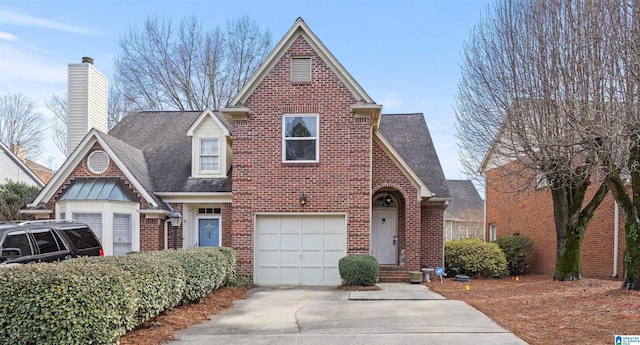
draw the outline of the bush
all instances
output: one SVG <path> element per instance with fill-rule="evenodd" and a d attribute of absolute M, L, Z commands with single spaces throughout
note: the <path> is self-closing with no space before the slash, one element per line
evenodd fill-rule
<path fill-rule="evenodd" d="M 358 254 L 354 254 L 341 258 L 339 261 L 339 271 L 342 281 L 345 286 L 369 286 L 373 285 L 378 281 L 379 275 L 379 267 L 376 258 L 370 255 Z"/>
<path fill-rule="evenodd" d="M 182 295 L 181 304 L 201 301 L 205 297 L 212 291 L 229 283 L 228 279 L 235 274 L 235 267 L 231 267 L 231 262 L 236 260 L 230 260 L 229 255 L 216 248 L 199 247 L 189 249 L 161 251 L 155 252 L 158 255 L 178 261 L 182 266 L 185 276 L 185 287 Z"/>
<path fill-rule="evenodd" d="M 452 274 L 465 274 L 470 276 L 474 276 L 479 274 L 484 277 L 500 277 L 506 275 L 507 272 L 505 255 L 495 243 L 488 243 L 481 240 L 473 239 L 463 239 L 461 240 L 449 241 L 445 243 L 445 264 L 446 270 Z"/>
<path fill-rule="evenodd" d="M 235 281 L 235 253 L 232 249 L 220 248 L 196 248 L 176 251 L 171 250 L 139 253 L 116 257 L 91 257 L 68 260 L 61 263 L 44 263 L 0 269 L 0 344 L 116 344 L 125 332 L 166 309 L 191 301 L 199 301 L 212 291 Z"/>
<path fill-rule="evenodd" d="M 521 236 L 503 236 L 497 239 L 496 243 L 501 249 L 505 255 L 507 262 L 508 271 L 510 275 L 517 275 L 524 274 L 528 267 L 527 260 L 533 249 L 533 240 L 527 237 Z"/>
<path fill-rule="evenodd" d="M 0 270 L 0 344 L 115 344 L 133 322 L 138 302 L 138 294 L 135 290 L 135 283 L 129 273 L 111 265 L 100 265 L 80 260 L 72 260 L 64 263 L 24 265 Z"/>
<path fill-rule="evenodd" d="M 147 320 L 158 315 L 165 310 L 177 306 L 181 301 L 185 286 L 185 273 L 179 261 L 156 255 L 152 253 L 132 253 L 124 256 L 99 258 L 93 257 L 82 258 L 79 260 L 98 261 L 102 264 L 112 265 L 130 273 L 133 279 L 135 288 L 138 293 L 139 297 L 134 323 L 130 329 Z"/>

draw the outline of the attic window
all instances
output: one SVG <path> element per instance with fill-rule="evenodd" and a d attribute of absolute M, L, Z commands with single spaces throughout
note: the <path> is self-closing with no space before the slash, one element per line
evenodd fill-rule
<path fill-rule="evenodd" d="M 91 172 L 95 174 L 99 174 L 103 173 L 107 170 L 109 163 L 109 157 L 105 152 L 100 150 L 96 150 L 89 155 L 87 159 L 87 166 Z"/>
<path fill-rule="evenodd" d="M 292 82 L 306 82 L 311 81 L 311 58 L 308 56 L 298 56 L 296 57 L 292 57 L 291 62 L 291 78 Z"/>

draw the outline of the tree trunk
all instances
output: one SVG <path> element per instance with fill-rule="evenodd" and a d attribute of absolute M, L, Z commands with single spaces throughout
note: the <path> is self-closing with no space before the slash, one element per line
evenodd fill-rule
<path fill-rule="evenodd" d="M 622 288 L 628 290 L 640 290 L 640 223 L 632 222 L 625 222 L 626 244 L 624 257 L 625 271 L 625 275 Z"/>
<path fill-rule="evenodd" d="M 584 231 L 584 227 L 578 225 L 574 223 L 567 223 L 565 229 L 564 238 L 557 238 L 557 253 L 555 274 L 553 279 L 559 281 L 570 281 L 582 279 L 581 272 L 581 247 Z"/>
<path fill-rule="evenodd" d="M 583 207 L 583 203 L 589 182 L 589 180 L 574 179 L 567 185 L 560 183 L 552 187 L 551 191 L 554 205 L 554 218 L 556 230 L 557 247 L 556 258 L 556 266 L 553 279 L 560 281 L 570 281 L 582 279 L 581 272 L 581 246 L 585 231 L 596 210 L 608 192 L 608 185 L 602 183 L 588 204 Z"/>

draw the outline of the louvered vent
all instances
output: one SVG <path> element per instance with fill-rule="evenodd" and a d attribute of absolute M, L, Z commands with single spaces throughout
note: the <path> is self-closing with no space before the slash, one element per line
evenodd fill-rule
<path fill-rule="evenodd" d="M 96 174 L 100 174 L 106 171 L 109 164 L 109 157 L 104 151 L 96 150 L 89 155 L 87 162 L 88 167 L 90 171 Z"/>
<path fill-rule="evenodd" d="M 291 61 L 291 80 L 295 82 L 300 81 L 311 81 L 311 61 L 310 57 L 293 57 Z"/>

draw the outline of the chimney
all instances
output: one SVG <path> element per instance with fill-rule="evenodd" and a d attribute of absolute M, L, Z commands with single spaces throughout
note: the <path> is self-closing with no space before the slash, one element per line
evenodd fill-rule
<path fill-rule="evenodd" d="M 67 130 L 67 157 L 71 154 L 89 131 L 94 128 L 105 133 L 107 132 L 107 118 L 108 84 L 106 76 L 96 69 L 93 65 L 93 58 L 87 57 L 82 57 L 82 63 L 68 64 L 68 107 Z"/>

